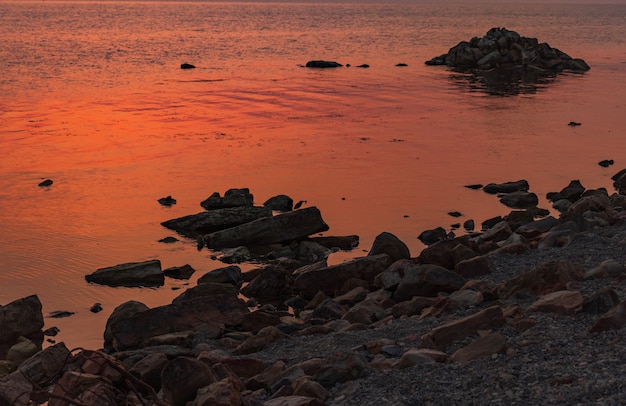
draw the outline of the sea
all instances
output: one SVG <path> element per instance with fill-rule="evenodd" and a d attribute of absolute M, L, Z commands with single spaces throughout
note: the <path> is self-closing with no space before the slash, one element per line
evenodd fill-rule
<path fill-rule="evenodd" d="M 162 221 L 202 211 L 199 203 L 216 191 L 223 195 L 230 188 L 249 188 L 257 205 L 281 193 L 319 208 L 330 230 L 323 235 L 358 235 L 361 243 L 353 251 L 332 253 L 329 264 L 366 255 L 378 233 L 389 232 L 401 239 L 416 257 L 424 247 L 417 237 L 425 230 L 474 220 L 478 229 L 483 220 L 510 212 L 496 197 L 464 186 L 526 179 L 543 208 L 552 210 L 545 193 L 560 190 L 576 178 L 588 189 L 603 187 L 614 193 L 610 177 L 626 165 L 626 4 L 501 4 L 421 2 L 316 2 L 102 1 L 0 1 L 0 305 L 35 293 L 41 299 L 46 326 L 61 329 L 56 339 L 71 347 L 101 348 L 105 321 L 118 304 L 135 299 L 151 307 L 167 304 L 205 273 L 225 265 L 211 252 L 161 226 Z M 485 35 L 493 27 L 503 27 L 548 44 L 592 66 L 586 74 L 564 73 L 537 81 L 520 78 L 506 84 L 423 63 L 460 42 Z M 85 276 L 99 268 L 159 258 L 164 268 L 189 264 L 197 271 L 189 281 L 168 279 L 161 288 L 114 288 L 86 283 Z M 303 67 L 309 60 L 335 61 L 345 66 L 328 70 Z M 157 199 L 170 195 L 178 202 L 169 208 L 158 204 Z M 49 317 L 54 311 L 73 312 L 69 318 Z M 168 235 L 180 239 L 171 245 L 157 242 Z M 89 312 L 94 302 L 103 305 L 102 313 Z M 597 163 L 607 158 L 616 163 L 606 169 Z M 37 186 L 44 179 L 54 180 L 50 187 Z M 182 63 L 194 64 L 195 69 L 181 70 Z M 244 272 L 260 265 L 243 263 Z M 450 217 L 450 211 L 459 211 L 463 217 Z"/>

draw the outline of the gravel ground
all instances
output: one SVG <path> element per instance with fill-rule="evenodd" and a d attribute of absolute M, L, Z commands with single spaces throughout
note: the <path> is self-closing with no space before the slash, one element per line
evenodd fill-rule
<path fill-rule="evenodd" d="M 548 313 L 532 313 L 525 316 L 535 321 L 535 325 L 523 332 L 506 325 L 496 330 L 506 338 L 509 348 L 508 354 L 498 354 L 465 364 L 453 363 L 422 364 L 405 369 L 381 370 L 372 368 L 367 377 L 334 386 L 326 403 L 333 406 L 402 405 L 613 405 L 626 404 L 626 329 L 601 333 L 588 333 L 588 329 L 600 316 L 584 313 L 571 316 Z M 448 313 L 438 318 L 429 317 L 419 322 L 415 317 L 395 321 L 388 325 L 374 329 L 293 338 L 274 343 L 253 356 L 268 362 L 281 359 L 290 365 L 315 357 L 324 358 L 335 353 L 358 351 L 371 359 L 371 355 L 361 349 L 365 343 L 382 338 L 394 340 L 402 351 L 412 348 L 419 348 L 421 335 L 445 322 L 463 317 L 495 304 L 487 301 L 477 308 Z M 531 250 L 519 255 L 495 254 L 492 258 L 496 271 L 482 278 L 499 284 L 548 260 L 563 259 L 579 263 L 588 271 L 610 258 L 621 264 L 626 264 L 626 226 L 578 234 L 568 247 L 542 250 Z M 617 292 L 620 300 L 626 299 L 626 278 L 581 281 L 577 286 L 585 298 L 597 290 L 610 286 Z M 536 298 L 524 297 L 498 302 L 504 308 L 511 304 L 518 304 L 525 308 Z M 448 355 L 473 340 L 469 338 L 449 347 L 446 351 Z"/>

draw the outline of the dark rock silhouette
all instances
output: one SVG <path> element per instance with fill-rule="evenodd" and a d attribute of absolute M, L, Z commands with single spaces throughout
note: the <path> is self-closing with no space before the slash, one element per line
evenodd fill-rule
<path fill-rule="evenodd" d="M 315 60 L 314 61 L 310 61 L 306 63 L 306 67 L 315 68 L 329 68 L 342 67 L 343 65 L 333 61 Z"/>

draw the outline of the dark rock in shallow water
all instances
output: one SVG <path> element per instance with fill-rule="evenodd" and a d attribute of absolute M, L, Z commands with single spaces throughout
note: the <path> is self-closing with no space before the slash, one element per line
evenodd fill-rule
<path fill-rule="evenodd" d="M 85 276 L 86 281 L 98 284 L 112 286 L 125 286 L 129 287 L 148 286 L 162 286 L 164 283 L 164 275 L 161 269 L 161 264 L 159 260 L 153 260 L 135 263 L 125 263 L 110 267 L 101 268 L 91 274 Z"/>
<path fill-rule="evenodd" d="M 168 277 L 176 279 L 181 279 L 186 280 L 190 278 L 193 273 L 195 273 L 195 269 L 188 264 L 177 267 L 171 267 L 163 270 L 163 274 Z"/>
<path fill-rule="evenodd" d="M 38 186 L 43 187 L 47 187 L 52 185 L 53 183 L 54 182 L 50 179 L 46 179 L 38 184 Z"/>
<path fill-rule="evenodd" d="M 443 240 L 447 238 L 447 234 L 446 230 L 441 227 L 436 227 L 438 228 L 423 231 L 418 237 L 421 242 L 426 245 L 431 245 L 439 241 Z"/>
<path fill-rule="evenodd" d="M 170 196 L 166 196 L 168 197 L 165 197 L 158 199 L 158 203 L 164 206 L 171 206 L 175 204 L 176 204 L 176 200 Z"/>
<path fill-rule="evenodd" d="M 42 309 L 42 305 L 37 295 L 32 295 L 27 297 L 19 299 L 0 307 L 0 343 L 14 342 L 20 336 L 30 336 L 41 331 L 44 324 Z"/>
<path fill-rule="evenodd" d="M 514 192 L 505 194 L 500 196 L 500 202 L 508 207 L 521 209 L 524 208 L 535 207 L 538 203 L 538 198 L 536 194 L 523 191 Z"/>
<path fill-rule="evenodd" d="M 362 64 L 355 67 L 359 68 L 367 68 L 371 67 L 367 64 Z"/>
<path fill-rule="evenodd" d="M 387 254 L 394 262 L 401 259 L 410 259 L 410 253 L 409 249 L 404 242 L 403 242 L 394 235 L 387 232 L 383 232 L 376 237 L 370 250 L 367 256 L 372 256 L 380 254 Z"/>
<path fill-rule="evenodd" d="M 409 66 L 405 63 L 399 63 L 394 66 L 398 67 L 404 67 Z"/>
<path fill-rule="evenodd" d="M 195 67 L 194 65 L 187 63 L 182 63 L 180 67 L 182 69 L 194 69 Z"/>
<path fill-rule="evenodd" d="M 569 185 L 564 188 L 558 193 L 551 192 L 546 195 L 547 199 L 552 202 L 556 202 L 562 199 L 566 199 L 572 203 L 579 199 L 585 191 L 584 187 L 579 180 L 572 180 Z"/>
<path fill-rule="evenodd" d="M 306 63 L 306 67 L 315 68 L 332 68 L 339 67 L 343 66 L 343 65 L 333 61 L 315 60 L 314 61 L 310 61 Z"/>
<path fill-rule="evenodd" d="M 263 206 L 268 207 L 273 210 L 283 212 L 291 211 L 293 208 L 293 199 L 288 196 L 284 195 L 279 195 L 272 197 L 263 203 Z"/>
<path fill-rule="evenodd" d="M 158 241 L 158 242 L 168 244 L 174 243 L 179 241 L 177 238 L 170 236 L 163 238 L 159 240 Z"/>
<path fill-rule="evenodd" d="M 573 121 L 571 121 L 567 124 L 570 126 L 575 127 L 573 126 L 578 126 L 582 125 L 582 123 Z"/>
<path fill-rule="evenodd" d="M 510 193 L 520 191 L 529 191 L 529 183 L 525 180 L 520 180 L 518 181 L 506 182 L 498 184 L 491 183 L 483 187 L 483 191 L 490 194 L 505 193 Z"/>
<path fill-rule="evenodd" d="M 201 206 L 207 210 L 246 206 L 253 206 L 254 202 L 254 197 L 250 193 L 248 188 L 236 188 L 234 189 L 230 189 L 224 193 L 224 197 L 221 197 L 219 193 L 215 192 L 208 198 L 201 202 Z"/>
<path fill-rule="evenodd" d="M 524 70 L 549 73 L 565 71 L 584 72 L 591 68 L 581 59 L 575 59 L 555 48 L 550 47 L 547 43 L 541 43 L 535 38 L 522 37 L 517 32 L 508 30 L 504 28 L 492 28 L 481 38 L 475 37 L 468 41 L 462 41 L 450 49 L 448 53 L 439 56 L 425 62 L 428 65 L 446 65 L 460 71 L 486 71 L 494 69 L 499 71 L 508 70 Z"/>
<path fill-rule="evenodd" d="M 202 235 L 229 228 L 255 220 L 266 217 L 271 217 L 272 213 L 270 208 L 266 207 L 253 207 L 244 206 L 240 207 L 234 207 L 211 210 L 166 221 L 161 223 L 161 225 L 177 232 L 185 237 L 196 238 Z"/>
<path fill-rule="evenodd" d="M 612 160 L 603 160 L 598 163 L 598 165 L 603 166 L 601 167 L 606 167 L 610 166 L 614 164 L 614 160 L 610 159 Z"/>

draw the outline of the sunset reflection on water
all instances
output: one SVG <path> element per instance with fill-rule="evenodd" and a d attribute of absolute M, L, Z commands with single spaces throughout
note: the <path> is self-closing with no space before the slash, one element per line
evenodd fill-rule
<path fill-rule="evenodd" d="M 528 180 L 543 207 L 549 208 L 544 196 L 579 178 L 586 188 L 611 187 L 610 176 L 623 167 L 624 134 L 624 46 L 601 50 L 579 40 L 549 37 L 554 27 L 536 24 L 518 28 L 521 33 L 565 42 L 557 46 L 588 61 L 593 70 L 583 75 L 567 74 L 511 89 L 495 82 L 423 65 L 425 61 L 471 35 L 482 35 L 492 25 L 502 25 L 483 16 L 478 22 L 453 24 L 414 27 L 398 24 L 397 31 L 363 19 L 364 11 L 347 7 L 355 16 L 343 31 L 327 24 L 294 37 L 287 28 L 217 35 L 200 21 L 193 30 L 180 21 L 166 31 L 167 16 L 158 15 L 153 32 L 145 21 L 132 32 L 122 28 L 106 38 L 107 26 L 81 36 L 64 30 L 43 40 L 53 54 L 62 38 L 77 50 L 71 60 L 64 55 L 42 66 L 32 61 L 29 69 L 11 64 L 8 71 L 17 85 L 2 81 L 6 96 L 0 100 L 0 145 L 4 152 L 0 167 L 0 223 L 6 236 L 0 258 L 0 304 L 37 292 L 44 305 L 44 312 L 69 309 L 78 315 L 52 322 L 71 334 L 75 344 L 98 346 L 105 320 L 116 305 L 132 298 L 153 307 L 168 303 L 186 285 L 171 279 L 160 289 L 111 288 L 86 284 L 83 277 L 96 269 L 125 262 L 160 259 L 164 268 L 190 263 L 197 271 L 190 283 L 209 270 L 222 266 L 208 250 L 196 251 L 196 242 L 183 239 L 169 246 L 156 241 L 173 233 L 159 225 L 162 221 L 202 211 L 199 203 L 213 192 L 248 186 L 259 204 L 279 193 L 318 207 L 330 229 L 325 235 L 360 235 L 361 244 L 352 252 L 332 255 L 331 263 L 366 254 L 377 234 L 387 230 L 406 242 L 415 257 L 423 247 L 416 237 L 426 229 L 472 219 L 477 222 L 509 212 L 494 196 L 462 187 L 468 184 Z M 354 66 L 317 71 L 297 66 L 320 55 Z M 376 8 L 378 18 L 410 24 L 412 20 Z M 178 201 L 174 207 L 161 207 L 156 199 L 170 195 Z M 94 316 L 87 311 L 94 302 L 101 302 L 106 311 Z M 601 168 L 596 163 L 603 159 L 615 159 L 616 167 Z M 36 187 L 44 177 L 55 180 L 50 188 Z M 195 70 L 179 70 L 181 62 L 195 62 Z M 244 57 L 225 51 L 239 43 Z M 132 4 L 123 6 L 137 13 L 148 6 Z M 458 220 L 446 214 L 455 209 L 465 215 Z M 584 123 L 579 128 L 566 126 L 572 120 Z M 350 43 L 350 28 L 359 27 Z M 368 62 L 368 70 L 354 67 Z M 310 17 L 322 25 L 323 17 Z"/>

